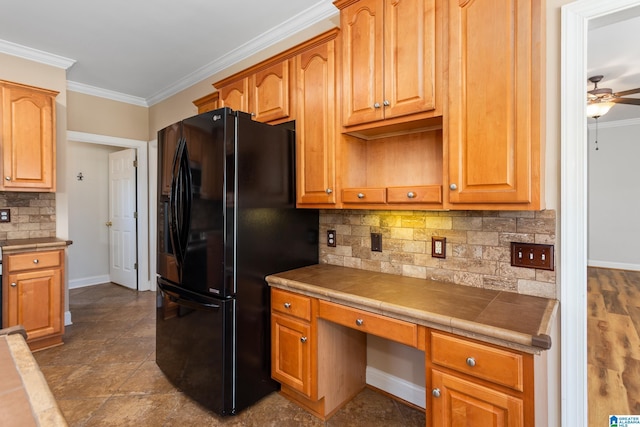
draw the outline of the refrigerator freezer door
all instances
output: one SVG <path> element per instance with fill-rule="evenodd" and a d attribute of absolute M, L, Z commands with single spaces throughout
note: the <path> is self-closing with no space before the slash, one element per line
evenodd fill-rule
<path fill-rule="evenodd" d="M 235 364 L 233 354 L 233 323 L 235 307 L 235 300 L 215 300 L 190 293 L 186 294 L 168 282 L 158 279 L 158 298 L 156 322 L 156 362 L 169 380 L 190 397 L 211 410 L 222 415 L 234 414 L 236 410 L 234 391 L 235 375 Z"/>

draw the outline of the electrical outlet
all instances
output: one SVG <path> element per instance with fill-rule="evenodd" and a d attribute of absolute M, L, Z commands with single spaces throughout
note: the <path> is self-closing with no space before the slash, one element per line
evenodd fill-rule
<path fill-rule="evenodd" d="M 532 268 L 548 270 L 554 270 L 554 245 L 511 242 L 511 265 L 519 267 Z"/>
<path fill-rule="evenodd" d="M 371 250 L 374 251 L 378 252 L 382 252 L 382 237 L 381 233 L 371 233 Z"/>
<path fill-rule="evenodd" d="M 432 236 L 432 257 L 437 258 L 446 258 L 446 237 Z"/>
<path fill-rule="evenodd" d="M 10 209 L 6 208 L 8 209 L 0 209 L 0 222 L 11 222 L 10 213 Z"/>
<path fill-rule="evenodd" d="M 327 230 L 327 246 L 330 247 L 336 247 L 336 230 Z"/>

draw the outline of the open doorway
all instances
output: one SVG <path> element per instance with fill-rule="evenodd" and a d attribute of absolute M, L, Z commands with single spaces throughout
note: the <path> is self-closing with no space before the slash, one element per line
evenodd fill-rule
<path fill-rule="evenodd" d="M 136 189 L 138 226 L 135 232 L 137 243 L 137 282 L 139 291 L 156 290 L 151 280 L 149 248 L 148 169 L 148 150 L 146 141 L 142 141 L 69 131 L 68 135 L 69 145 L 68 156 L 69 160 L 68 179 L 70 192 L 69 209 L 69 236 L 74 242 L 68 253 L 69 265 L 69 288 L 81 287 L 110 281 L 108 270 L 109 260 L 108 228 L 106 224 L 109 220 L 108 215 L 108 205 L 98 211 L 95 206 L 89 206 L 86 200 L 76 200 L 83 192 L 100 191 L 108 192 L 108 182 L 109 154 L 127 148 L 134 149 L 137 160 L 136 179 L 138 184 Z M 94 270 L 94 273 L 78 268 L 78 264 L 94 256 L 101 256 L 102 270 Z M 97 226 L 101 228 L 97 239 L 90 240 L 74 238 L 87 229 L 88 226 L 95 234 Z M 102 169 L 101 178 L 94 178 L 99 169 Z M 82 180 L 78 182 L 78 174 L 83 171 Z M 85 162 L 89 163 L 92 158 L 94 163 L 82 166 Z M 87 159 L 82 158 L 83 153 L 87 153 Z M 85 189 L 76 193 L 77 187 Z"/>
<path fill-rule="evenodd" d="M 561 206 L 560 243 L 562 248 L 560 270 L 562 315 L 561 330 L 561 375 L 562 425 L 588 425 L 587 366 L 587 293 L 586 289 L 587 277 L 587 156 L 588 144 L 586 120 L 587 62 L 587 29 L 590 20 L 640 5 L 638 0 L 612 0 L 605 2 L 598 0 L 582 0 L 565 5 L 562 10 L 562 39 L 561 54 L 562 58 L 561 93 Z"/>

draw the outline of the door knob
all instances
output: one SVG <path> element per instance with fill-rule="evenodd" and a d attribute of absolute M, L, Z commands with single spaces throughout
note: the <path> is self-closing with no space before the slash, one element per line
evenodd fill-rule
<path fill-rule="evenodd" d="M 109 227 L 113 226 L 112 225 L 112 222 L 110 221 L 108 221 L 104 224 Z"/>

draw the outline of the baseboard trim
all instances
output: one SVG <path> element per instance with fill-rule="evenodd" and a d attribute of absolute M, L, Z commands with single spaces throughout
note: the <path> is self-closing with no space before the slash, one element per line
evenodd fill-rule
<path fill-rule="evenodd" d="M 426 391 L 425 387 L 415 384 L 375 368 L 367 366 L 366 371 L 366 383 L 374 387 L 390 394 L 398 397 L 412 404 L 424 409 L 426 404 Z"/>
<path fill-rule="evenodd" d="M 590 267 L 594 267 L 614 269 L 634 271 L 640 271 L 640 264 L 624 263 L 612 262 L 606 261 L 592 260 L 588 260 L 587 265 Z"/>
<path fill-rule="evenodd" d="M 72 325 L 72 320 L 71 313 L 70 311 L 66 311 L 64 314 L 64 325 L 67 326 Z"/>
<path fill-rule="evenodd" d="M 100 276 L 86 277 L 84 278 L 69 280 L 69 289 L 75 289 L 94 285 L 106 283 L 110 282 L 110 275 L 102 275 Z"/>

